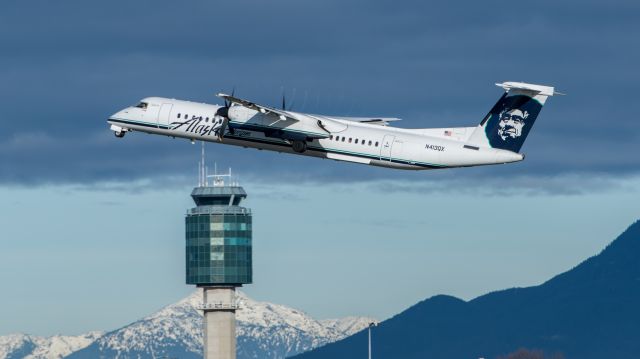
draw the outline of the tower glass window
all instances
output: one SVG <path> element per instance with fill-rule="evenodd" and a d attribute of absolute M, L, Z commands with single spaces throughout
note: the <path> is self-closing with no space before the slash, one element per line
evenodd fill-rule
<path fill-rule="evenodd" d="M 186 284 L 207 285 L 237 285 L 252 283 L 252 216 L 250 210 L 239 206 L 240 202 L 246 197 L 246 193 L 241 186 L 225 186 L 219 185 L 195 187 L 191 195 L 197 206 L 188 211 L 185 219 L 186 241 Z"/>

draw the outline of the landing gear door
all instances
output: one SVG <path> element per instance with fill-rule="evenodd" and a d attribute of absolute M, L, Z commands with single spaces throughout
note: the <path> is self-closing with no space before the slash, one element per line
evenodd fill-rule
<path fill-rule="evenodd" d="M 391 151 L 393 144 L 393 143 L 395 136 L 389 135 L 385 135 L 382 141 L 380 151 L 380 160 L 385 160 L 390 161 L 391 157 Z"/>
<path fill-rule="evenodd" d="M 157 120 L 157 126 L 158 128 L 162 127 L 161 125 L 165 126 L 169 125 L 170 117 L 171 110 L 173 105 L 168 103 L 163 103 L 160 109 L 160 111 Z"/>

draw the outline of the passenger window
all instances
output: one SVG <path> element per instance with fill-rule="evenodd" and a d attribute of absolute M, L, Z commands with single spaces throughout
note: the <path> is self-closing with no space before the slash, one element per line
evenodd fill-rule
<path fill-rule="evenodd" d="M 205 122 L 209 122 L 209 117 L 206 117 Z"/>
<path fill-rule="evenodd" d="M 330 138 L 328 139 L 332 140 L 333 139 L 333 135 L 330 135 Z"/>
<path fill-rule="evenodd" d="M 358 140 L 356 137 L 355 142 L 355 144 L 358 144 Z"/>
<path fill-rule="evenodd" d="M 342 137 L 342 142 L 346 141 L 345 140 L 345 137 Z"/>
<path fill-rule="evenodd" d="M 379 144 L 376 140 L 375 145 L 375 147 L 378 147 L 378 143 Z"/>
<path fill-rule="evenodd" d="M 181 114 L 179 112 L 177 115 L 177 118 L 181 118 Z"/>
<path fill-rule="evenodd" d="M 352 138 L 349 138 L 349 141 L 347 142 L 351 143 L 352 142 Z"/>
<path fill-rule="evenodd" d="M 188 119 L 188 114 L 185 114 L 185 119 Z"/>
<path fill-rule="evenodd" d="M 370 146 L 372 145 L 372 141 L 370 139 L 368 142 L 369 147 Z"/>

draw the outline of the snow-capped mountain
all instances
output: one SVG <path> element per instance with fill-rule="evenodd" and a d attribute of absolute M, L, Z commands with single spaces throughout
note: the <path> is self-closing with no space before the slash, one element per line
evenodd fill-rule
<path fill-rule="evenodd" d="M 62 336 L 58 335 L 49 337 L 41 337 L 22 334 L 14 334 L 0 337 L 0 358 L 7 359 L 21 358 L 30 359 L 57 359 L 62 358 L 93 343 L 96 339 L 103 335 L 103 332 L 91 332 L 86 334 L 77 336 Z"/>
<path fill-rule="evenodd" d="M 367 327 L 371 319 L 350 317 L 343 319 L 320 321 L 311 318 L 304 312 L 281 305 L 255 301 L 240 293 L 239 298 L 239 304 L 243 310 L 237 311 L 238 359 L 259 358 L 283 358 L 315 348 L 351 335 Z"/>
<path fill-rule="evenodd" d="M 57 336 L 46 338 L 18 334 L 0 337 L 0 359 L 26 358 L 35 359 L 56 359 L 64 357 L 71 359 L 100 358 L 202 358 L 202 314 L 194 308 L 202 301 L 202 292 L 198 290 L 186 298 L 124 327 L 105 334 L 93 333 L 76 337 Z M 283 358 L 315 348 L 351 335 L 365 328 L 371 320 L 370 318 L 354 317 L 331 320 L 315 320 L 301 311 L 284 306 L 265 302 L 259 302 L 249 298 L 243 292 L 238 292 L 238 301 L 241 309 L 237 313 L 238 359 L 259 358 Z"/>

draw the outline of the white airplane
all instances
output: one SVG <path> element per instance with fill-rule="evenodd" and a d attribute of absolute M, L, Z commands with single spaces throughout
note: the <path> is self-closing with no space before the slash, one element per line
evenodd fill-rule
<path fill-rule="evenodd" d="M 410 129 L 391 127 L 389 123 L 400 119 L 375 117 L 367 118 L 342 117 L 300 113 L 285 109 L 284 100 L 282 109 L 261 105 L 226 94 L 217 94 L 226 101 L 223 106 L 156 97 L 145 98 L 136 105 L 117 112 L 107 120 L 117 137 L 123 137 L 127 131 L 136 131 L 202 141 L 218 142 L 233 145 L 399 169 L 419 170 L 509 163 L 524 160 L 524 155 L 519 152 L 532 126 L 547 98 L 556 94 L 553 87 L 517 82 L 496 83 L 506 91 L 477 127 Z"/>

